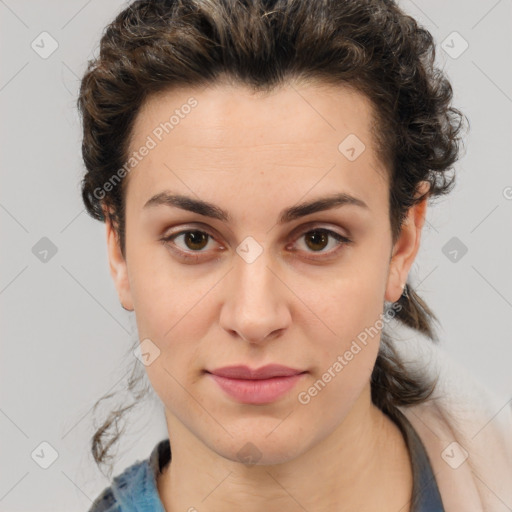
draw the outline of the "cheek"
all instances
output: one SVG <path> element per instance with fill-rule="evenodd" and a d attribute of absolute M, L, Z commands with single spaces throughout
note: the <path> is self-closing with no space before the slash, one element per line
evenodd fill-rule
<path fill-rule="evenodd" d="M 176 264 L 171 264 L 171 258 L 166 249 L 153 241 L 152 243 L 141 243 L 130 247 L 128 263 L 128 269 L 131 293 L 134 304 L 140 338 L 148 337 L 162 342 L 176 336 L 175 332 L 178 327 L 183 330 L 183 324 L 187 324 L 189 328 L 195 324 L 189 318 L 196 316 L 195 306 L 208 291 L 209 279 L 198 278 L 188 269 L 182 269 Z"/>
<path fill-rule="evenodd" d="M 340 349 L 366 330 L 380 325 L 380 320 L 384 307 L 384 297 L 387 272 L 385 264 L 377 258 L 365 260 L 358 255 L 356 260 L 355 254 L 352 262 L 347 260 L 345 267 L 340 270 L 336 270 L 316 281 L 314 286 L 311 279 L 297 280 L 294 289 L 299 296 L 305 298 L 304 302 L 313 314 L 316 333 L 322 332 L 325 340 L 334 337 L 332 342 L 326 342 L 326 347 L 333 346 Z M 303 324 L 307 329 L 311 322 L 303 319 Z M 315 339 L 315 334 L 311 332 L 310 339 Z M 316 290 L 313 294 L 312 288 Z"/>
<path fill-rule="evenodd" d="M 207 328 L 210 321 L 197 301 L 181 300 L 178 293 L 174 301 L 160 304 L 156 307 L 148 307 L 144 304 L 137 313 L 137 325 L 140 333 L 143 329 L 146 335 L 139 338 L 149 337 L 157 348 L 158 355 L 152 364 L 145 366 L 148 378 L 154 390 L 168 410 L 185 414 L 191 407 L 191 397 L 196 395 L 196 386 L 202 375 L 205 348 L 201 342 L 207 335 Z M 201 397 L 197 395 L 196 400 L 201 403 Z M 196 415 L 201 412 L 196 409 Z"/>
<path fill-rule="evenodd" d="M 306 339 L 310 340 L 310 349 L 314 351 L 318 365 L 315 369 L 320 380 L 317 387 L 322 390 L 318 395 L 318 402 L 337 403 L 342 407 L 356 398 L 369 381 L 379 349 L 381 333 L 383 327 L 384 293 L 386 274 L 385 264 L 374 254 L 374 258 L 366 260 L 359 258 L 353 264 L 347 266 L 347 272 L 339 272 L 327 280 L 322 280 L 319 293 L 311 293 L 311 282 L 306 283 L 303 290 L 297 290 L 301 296 L 307 297 L 306 304 L 314 314 L 299 321 L 306 331 Z M 311 394 L 318 392 L 312 389 Z"/>
<path fill-rule="evenodd" d="M 216 294 L 215 285 L 218 280 L 218 276 L 199 275 L 190 268 L 180 271 L 179 266 L 169 264 L 169 259 L 164 250 L 152 248 L 151 255 L 140 247 L 130 254 L 130 284 L 135 310 L 136 322 L 140 341 L 148 339 L 157 346 L 158 357 L 153 364 L 146 367 L 149 379 L 158 394 L 172 400 L 183 394 L 178 383 L 192 383 L 197 377 L 204 362 L 201 358 L 202 341 L 208 338 L 208 331 L 215 322 L 215 309 L 212 305 L 215 301 Z"/>
<path fill-rule="evenodd" d="M 369 384 L 379 349 L 383 315 L 380 300 L 375 297 L 375 290 L 364 293 L 364 288 L 358 287 L 359 292 L 356 299 L 340 293 L 336 297 L 336 307 L 324 311 L 324 321 L 331 329 L 321 328 L 325 334 L 319 337 L 312 332 L 308 334 L 309 339 L 314 341 L 313 346 L 316 360 L 315 373 L 301 389 L 297 399 L 304 414 L 313 422 L 312 429 L 327 432 L 341 422 L 351 410 L 363 391 Z"/>

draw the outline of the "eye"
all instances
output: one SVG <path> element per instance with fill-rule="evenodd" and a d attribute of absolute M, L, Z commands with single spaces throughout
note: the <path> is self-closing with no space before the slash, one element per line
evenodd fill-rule
<path fill-rule="evenodd" d="M 205 231 L 194 229 L 188 229 L 168 236 L 161 239 L 161 242 L 165 245 L 180 258 L 184 260 L 197 261 L 201 258 L 201 254 L 207 252 L 211 245 L 215 245 L 213 236 Z M 302 252 L 311 253 L 322 253 L 321 257 L 306 258 L 317 260 L 338 252 L 343 246 L 353 243 L 350 239 L 326 228 L 314 228 L 303 233 L 295 240 L 305 239 L 305 243 L 306 249 L 298 249 Z M 335 247 L 329 251 L 324 250 L 331 240 L 335 241 L 329 245 Z M 291 249 L 292 252 L 296 252 L 296 249 Z"/>
<path fill-rule="evenodd" d="M 190 229 L 164 237 L 161 241 L 180 257 L 186 260 L 190 260 L 197 261 L 201 256 L 190 253 L 198 253 L 207 252 L 203 250 L 213 239 L 212 235 L 204 231 Z M 181 247 L 176 241 L 181 239 Z"/>
<path fill-rule="evenodd" d="M 345 245 L 352 243 L 352 241 L 346 237 L 326 228 L 315 228 L 301 234 L 297 240 L 304 238 L 304 244 L 306 247 L 306 252 L 321 253 L 331 255 L 341 249 Z M 324 251 L 325 247 L 329 246 L 329 239 L 334 239 L 335 241 L 330 245 L 335 249 Z"/>

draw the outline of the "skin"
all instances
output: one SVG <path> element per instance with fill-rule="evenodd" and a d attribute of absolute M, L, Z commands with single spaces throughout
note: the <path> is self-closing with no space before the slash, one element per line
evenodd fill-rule
<path fill-rule="evenodd" d="M 149 337 L 161 353 L 146 369 L 150 382 L 164 405 L 173 459 L 156 483 L 166 511 L 236 511 L 243 507 L 246 512 L 354 510 L 408 511 L 412 487 L 412 472 L 407 448 L 398 427 L 370 401 L 370 377 L 379 349 L 380 331 L 306 406 L 298 402 L 298 393 L 308 390 L 365 329 L 375 325 L 383 311 L 384 301 L 397 301 L 417 253 L 426 212 L 426 200 L 410 209 L 397 244 L 392 245 L 388 208 L 387 172 L 377 157 L 370 130 L 373 124 L 371 104 L 366 97 L 348 88 L 316 84 L 289 84 L 269 94 L 254 94 L 242 86 L 219 83 L 204 89 L 176 89 L 150 97 L 139 113 L 134 126 L 131 150 L 139 148 L 156 127 L 193 95 L 199 103 L 129 174 L 126 198 L 126 260 L 122 257 L 115 231 L 107 220 L 106 229 L 110 270 L 122 305 L 135 312 L 140 341 Z M 240 404 L 228 396 L 202 371 L 236 363 L 257 367 L 276 362 L 309 371 L 293 390 L 269 405 Z M 281 210 L 301 202 L 343 191 L 363 200 L 368 209 L 350 205 L 314 213 L 283 225 L 276 224 Z M 164 190 L 199 198 L 229 211 L 231 223 L 164 205 L 143 209 L 147 199 Z M 176 251 L 201 253 L 197 262 L 184 261 L 160 239 L 187 230 L 202 230 L 214 237 L 194 246 L 183 235 L 174 240 Z M 349 161 L 337 148 L 348 134 L 356 134 L 367 148 L 355 161 Z M 264 251 L 249 265 L 235 249 L 250 235 Z M 306 235 L 314 228 L 329 229 L 352 240 L 351 244 L 337 247 L 335 238 L 317 241 Z M 256 464 L 244 464 L 237 454 L 250 441 L 261 454 Z"/>

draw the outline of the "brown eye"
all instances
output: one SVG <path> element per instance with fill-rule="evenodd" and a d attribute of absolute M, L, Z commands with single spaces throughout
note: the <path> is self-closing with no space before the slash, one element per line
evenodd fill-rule
<path fill-rule="evenodd" d="M 346 245 L 347 245 L 353 242 L 351 240 L 329 229 L 318 228 L 318 229 L 309 230 L 301 235 L 297 240 L 304 239 L 304 244 L 307 248 L 302 252 L 311 253 L 319 253 L 319 257 L 333 255 L 336 253 Z M 332 250 L 323 250 L 330 245 L 331 239 L 335 240 Z"/>
<path fill-rule="evenodd" d="M 189 231 L 184 233 L 184 242 L 187 248 L 191 250 L 200 250 L 204 248 L 207 244 L 209 236 L 208 234 L 200 231 Z"/>
<path fill-rule="evenodd" d="M 184 260 L 197 261 L 204 255 L 202 254 L 208 252 L 207 248 L 210 241 L 215 239 L 208 233 L 200 230 L 183 230 L 183 231 L 170 235 L 161 239 L 162 242 L 180 258 Z"/>
<path fill-rule="evenodd" d="M 327 244 L 329 240 L 329 236 L 326 232 L 318 230 L 308 232 L 305 236 L 306 241 L 310 241 L 311 243 L 306 242 L 307 246 L 313 250 L 317 251 L 324 249 Z"/>

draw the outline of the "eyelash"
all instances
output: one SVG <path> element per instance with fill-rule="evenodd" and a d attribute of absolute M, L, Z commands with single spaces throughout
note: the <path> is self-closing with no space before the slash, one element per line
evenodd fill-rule
<path fill-rule="evenodd" d="M 176 247 L 174 240 L 176 237 L 189 233 L 201 233 L 207 235 L 211 239 L 215 240 L 215 237 L 206 231 L 197 229 L 188 229 L 170 235 L 161 239 L 162 243 L 167 246 L 174 245 L 175 247 L 170 247 L 172 251 L 179 255 L 184 260 L 197 262 L 201 258 L 201 254 L 195 255 L 197 254 L 191 255 L 190 253 Z M 351 244 L 352 240 L 333 231 L 326 228 L 314 227 L 303 232 L 293 241 L 295 241 L 306 235 L 319 232 L 324 233 L 333 238 L 337 241 L 337 246 L 338 247 L 324 254 L 331 256 L 343 248 L 343 246 Z M 318 261 L 324 259 L 323 257 L 315 257 L 311 258 L 305 258 L 308 259 Z M 205 251 L 190 251 L 193 253 L 200 253 Z"/>

